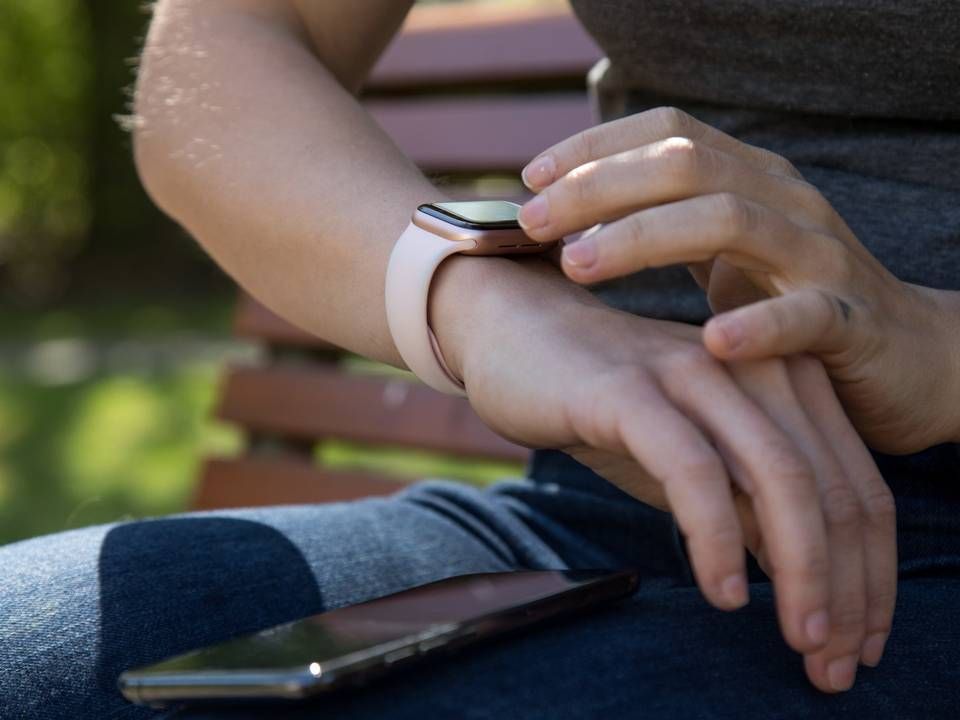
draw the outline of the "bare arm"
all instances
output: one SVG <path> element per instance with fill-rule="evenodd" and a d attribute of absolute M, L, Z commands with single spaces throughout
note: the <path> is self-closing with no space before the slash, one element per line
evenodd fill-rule
<path fill-rule="evenodd" d="M 431 321 L 452 370 L 464 378 L 474 408 L 501 434 L 531 446 L 565 448 L 632 495 L 673 511 L 688 540 L 700 587 L 717 607 L 734 608 L 746 600 L 742 544 L 763 548 L 774 569 L 779 613 L 789 645 L 808 656 L 808 674 L 823 689 L 842 689 L 826 677 L 825 661 L 860 648 L 863 627 L 830 638 L 827 616 L 854 617 L 863 601 L 862 534 L 834 543 L 816 486 L 817 478 L 879 477 L 869 456 L 836 404 L 829 385 L 778 358 L 741 368 L 728 368 L 704 351 L 697 328 L 636 318 L 607 308 L 542 260 L 454 257 L 442 266 L 431 289 Z M 384 273 L 391 249 L 417 204 L 437 198 L 437 192 L 366 115 L 352 94 L 412 3 L 395 0 L 160 0 L 145 52 L 135 105 L 143 121 L 136 134 L 136 157 L 144 182 L 158 204 L 187 227 L 230 274 L 278 313 L 325 339 L 371 357 L 401 365 L 387 328 L 383 297 Z M 825 577 L 835 557 L 856 593 Z M 729 487 L 731 478 L 748 491 L 738 509 Z M 885 559 L 895 558 L 886 542 L 872 544 Z M 881 579 L 895 584 L 895 559 Z M 811 414 L 795 412 L 800 397 Z M 820 427 L 833 428 L 817 440 Z"/>
<path fill-rule="evenodd" d="M 435 199 L 439 195 L 368 116 L 352 96 L 413 3 L 383 0 L 348 3 L 271 0 L 160 0 L 148 38 L 136 93 L 136 111 L 140 119 L 135 138 L 136 161 L 147 189 L 162 208 L 184 225 L 237 281 L 286 318 L 332 342 L 371 357 L 400 364 L 386 325 L 383 303 L 383 279 L 390 250 L 417 204 Z"/>

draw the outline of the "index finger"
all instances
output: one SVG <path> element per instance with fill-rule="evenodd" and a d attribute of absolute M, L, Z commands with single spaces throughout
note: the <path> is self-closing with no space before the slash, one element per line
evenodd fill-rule
<path fill-rule="evenodd" d="M 680 137 L 697 141 L 745 161 L 763 172 L 800 179 L 800 174 L 789 161 L 773 152 L 744 143 L 698 120 L 681 110 L 671 107 L 660 107 L 592 127 L 554 145 L 539 155 L 524 168 L 522 176 L 525 183 L 532 191 L 539 191 L 572 170 L 586 163 L 673 137 Z"/>

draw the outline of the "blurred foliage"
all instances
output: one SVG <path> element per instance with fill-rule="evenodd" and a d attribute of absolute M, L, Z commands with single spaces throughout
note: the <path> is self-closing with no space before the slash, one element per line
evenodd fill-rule
<path fill-rule="evenodd" d="M 131 160 L 131 140 L 117 120 L 127 114 L 136 61 L 149 19 L 147 3 L 136 0 L 0 0 L 0 273 L 0 302 L 28 309 L 118 293 L 203 294 L 229 292 L 230 282 L 204 256 L 196 244 L 154 207 L 141 187 Z M 519 4 L 562 3 L 566 0 L 486 0 Z"/>
<path fill-rule="evenodd" d="M 58 307 L 25 313 L 10 305 L 0 305 L 0 338 L 18 343 L 29 343 L 65 337 L 82 337 L 89 340 L 111 341 L 116 339 L 159 338 L 174 334 L 192 333 L 220 337 L 228 335 L 233 311 L 233 297 L 207 297 L 156 298 L 138 297 L 119 303 L 107 296 L 66 307 Z"/>
<path fill-rule="evenodd" d="M 20 285 L 28 285 L 31 275 L 43 274 L 45 268 L 75 256 L 90 225 L 89 184 L 90 149 L 87 142 L 91 128 L 90 103 L 92 76 L 89 19 L 82 4 L 74 0 L 32 0 L 28 2 L 7 2 L 0 4 L 0 67 L 4 68 L 0 121 L 0 264 L 9 268 Z"/>
<path fill-rule="evenodd" d="M 239 444 L 234 432 L 206 422 L 218 370 L 212 366 L 182 367 L 160 375 L 119 374 L 103 375 L 58 387 L 42 386 L 9 376 L 0 377 L 0 544 L 40 534 L 96 523 L 173 512 L 186 506 L 194 481 L 197 458 L 212 451 L 230 451 Z"/>
<path fill-rule="evenodd" d="M 145 292 L 226 291 L 227 282 L 192 242 L 155 208 L 141 188 L 131 158 L 131 139 L 116 120 L 127 112 L 135 62 L 148 19 L 142 3 L 95 0 L 10 0 L 0 3 L 0 160 L 0 302 L 30 307 L 110 292 L 138 291 Z"/>
<path fill-rule="evenodd" d="M 238 433 L 207 421 L 217 388 L 218 368 L 214 362 L 185 360 L 121 369 L 80 364 L 46 375 L 7 356 L 34 357 L 34 350 L 92 345 L 101 350 L 117 343 L 161 344 L 184 335 L 222 338 L 228 334 L 233 286 L 188 237 L 154 207 L 139 184 L 131 157 L 131 141 L 116 119 L 127 114 L 135 62 L 149 18 L 141 0 L 0 0 L 0 544 L 44 533 L 126 518 L 168 513 L 187 508 L 200 457 L 239 447 Z M 426 454 L 325 443 L 317 456 L 330 465 L 392 471 L 411 477 L 433 475 L 482 482 L 521 471 L 519 467 L 442 458 Z"/>

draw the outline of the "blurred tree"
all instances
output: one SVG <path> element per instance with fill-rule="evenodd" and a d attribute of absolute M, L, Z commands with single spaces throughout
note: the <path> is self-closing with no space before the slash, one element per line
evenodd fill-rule
<path fill-rule="evenodd" d="M 140 185 L 131 158 L 131 139 L 117 120 L 127 113 L 136 60 L 149 17 L 141 1 L 111 2 L 107 0 L 0 0 L 0 302 L 30 307 L 99 296 L 136 298 L 151 295 L 228 293 L 231 285 L 190 239 L 152 205 Z M 559 0 L 489 0 L 501 2 L 563 2 Z"/>
<path fill-rule="evenodd" d="M 86 58 L 89 52 L 89 27 L 82 6 L 68 0 L 37 0 L 33 2 L 7 2 L 0 5 L 0 67 L 4 67 L 0 120 L 0 266 L 16 292 L 42 295 L 51 292 L 58 279 L 58 265 L 77 254 L 90 223 L 88 199 L 88 171 L 89 155 L 85 140 L 89 131 L 91 71 Z"/>
<path fill-rule="evenodd" d="M 189 239 L 158 211 L 144 194 L 131 161 L 130 137 L 116 120 L 126 113 L 136 58 L 148 18 L 140 2 L 113 3 L 102 0 L 10 0 L 0 3 L 0 135 L 0 298 L 22 305 L 47 304 L 70 292 L 73 297 L 110 291 L 176 291 L 229 286 Z"/>

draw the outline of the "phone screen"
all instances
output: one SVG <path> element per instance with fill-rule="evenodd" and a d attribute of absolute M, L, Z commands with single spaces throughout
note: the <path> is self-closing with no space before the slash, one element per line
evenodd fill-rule
<path fill-rule="evenodd" d="M 450 578 L 356 605 L 344 607 L 123 673 L 118 681 L 123 694 L 133 702 L 161 706 L 171 702 L 194 701 L 229 701 L 239 699 L 302 699 L 318 693 L 365 684 L 370 679 L 421 660 L 437 651 L 454 649 L 572 611 L 631 593 L 639 581 L 635 571 L 528 571 L 468 575 Z"/>
<path fill-rule="evenodd" d="M 379 599 L 317 615 L 175 658 L 151 667 L 154 672 L 173 672 L 197 670 L 271 670 L 325 663 L 343 656 L 462 623 L 574 588 L 596 578 L 598 574 L 571 572 L 522 572 L 462 576 L 419 587 Z"/>

